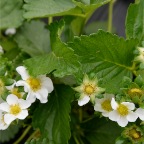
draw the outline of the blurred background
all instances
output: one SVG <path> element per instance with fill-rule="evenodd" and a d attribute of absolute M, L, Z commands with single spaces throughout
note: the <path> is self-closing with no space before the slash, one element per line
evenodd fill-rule
<path fill-rule="evenodd" d="M 133 0 L 116 0 L 115 4 L 114 2 L 113 13 L 113 28 L 114 26 L 113 32 L 119 35 L 120 36 L 126 37 L 125 36 L 125 21 L 127 10 L 129 5 L 135 1 Z M 98 26 L 96 27 L 101 27 L 103 29 L 107 28 L 107 24 L 106 22 L 108 18 L 108 5 L 109 4 L 105 5 L 97 9 L 88 22 L 86 29 L 86 33 L 90 33 L 94 24 L 93 23 L 98 21 L 98 23 L 94 23 Z M 90 29 L 91 26 L 91 30 Z M 87 30 L 88 29 L 90 30 Z"/>

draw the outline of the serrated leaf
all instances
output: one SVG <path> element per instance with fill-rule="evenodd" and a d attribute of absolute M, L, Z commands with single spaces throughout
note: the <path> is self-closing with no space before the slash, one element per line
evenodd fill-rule
<path fill-rule="evenodd" d="M 103 78 L 103 85 L 101 86 L 105 87 L 107 92 L 117 92 L 119 89 L 120 83 L 124 75 L 125 76 L 132 78 L 132 74 L 133 68 L 132 66 L 134 57 L 133 51 L 135 48 L 138 42 L 137 41 L 133 39 L 125 41 L 124 39 L 117 36 L 103 31 L 99 31 L 98 33 L 90 35 L 91 36 L 81 36 L 80 38 L 76 37 L 73 43 L 69 43 L 69 45 L 75 52 L 81 58 L 79 58 L 81 62 L 83 65 L 83 71 L 87 73 L 93 72 L 98 75 L 99 78 Z"/>
<path fill-rule="evenodd" d="M 15 137 L 15 136 L 18 132 L 20 127 L 19 125 L 11 125 L 8 129 L 1 131 L 0 132 L 0 144 L 2 141 L 2 143 L 10 141 L 11 139 Z"/>
<path fill-rule="evenodd" d="M 0 5 L 0 29 L 12 28 L 16 28 L 20 26 L 22 23 L 24 19 L 22 15 L 23 15 L 22 4 L 23 6 L 23 1 L 21 0 L 1 0 Z"/>
<path fill-rule="evenodd" d="M 127 38 L 131 38 L 131 37 L 135 38 L 139 38 L 137 39 L 142 40 L 142 36 L 144 39 L 144 2 L 143 0 L 139 0 L 141 1 L 139 3 L 131 4 L 129 8 L 128 7 L 128 11 L 126 21 L 126 32 Z"/>
<path fill-rule="evenodd" d="M 62 20 L 60 23 L 54 23 L 50 26 L 51 34 L 51 42 L 52 52 L 47 55 L 37 57 L 27 60 L 24 62 L 29 71 L 29 73 L 35 76 L 37 75 L 49 73 L 53 71 L 54 69 L 54 75 L 57 77 L 62 77 L 68 75 L 70 75 L 78 71 L 78 69 L 80 66 L 77 57 L 74 53 L 72 49 L 71 49 L 64 43 L 60 40 L 60 34 L 63 24 Z M 40 67 L 37 69 L 38 65 Z"/>
<path fill-rule="evenodd" d="M 25 11 L 26 9 L 26 13 L 24 15 L 25 18 L 43 17 L 53 16 L 57 16 L 64 15 L 69 13 L 69 10 L 73 9 L 77 6 L 70 0 L 54 0 L 56 1 L 52 0 L 25 0 L 26 4 L 24 6 Z M 82 11 L 80 10 L 78 9 L 78 11 Z"/>
<path fill-rule="evenodd" d="M 49 100 L 47 104 L 39 105 L 39 106 L 34 113 L 33 120 L 33 126 L 36 128 L 40 128 L 40 130 L 43 136 L 47 137 L 50 141 L 52 141 L 56 144 L 67 144 L 70 137 L 70 127 L 69 122 L 70 104 L 74 93 L 71 88 L 68 87 L 63 85 L 57 85 L 56 87 L 55 85 L 55 90 L 51 96 L 50 95 Z"/>
<path fill-rule="evenodd" d="M 116 139 L 121 133 L 122 129 L 114 122 L 105 120 L 104 118 L 94 118 L 87 122 L 82 124 L 82 128 L 83 128 L 85 133 L 85 137 L 90 143 L 91 144 L 114 144 Z"/>
<path fill-rule="evenodd" d="M 27 53 L 32 56 L 42 55 L 46 53 L 50 52 L 51 48 L 50 47 L 50 40 L 49 31 L 45 28 L 45 24 L 41 21 L 30 21 L 32 22 L 28 22 L 24 23 L 23 27 L 21 27 L 19 31 L 17 33 L 15 37 L 15 40 L 20 48 Z"/>
<path fill-rule="evenodd" d="M 86 15 L 89 10 L 98 8 L 100 6 L 105 4 L 111 0 L 93 0 L 95 1 L 91 2 L 91 5 L 84 5 L 90 3 L 90 1 L 84 2 L 86 1 L 77 2 L 73 0 L 25 0 L 26 4 L 24 6 L 25 11 L 26 11 L 24 15 L 25 18 L 45 17 L 51 16 L 55 16 L 72 15 L 77 16 L 86 17 Z"/>

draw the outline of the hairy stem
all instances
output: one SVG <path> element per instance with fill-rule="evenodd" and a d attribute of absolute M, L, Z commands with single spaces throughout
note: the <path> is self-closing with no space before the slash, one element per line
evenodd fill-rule
<path fill-rule="evenodd" d="M 20 144 L 20 143 L 27 134 L 31 128 L 31 126 L 28 126 L 22 134 L 13 144 Z"/>
<path fill-rule="evenodd" d="M 38 129 L 32 133 L 28 138 L 26 141 L 28 142 L 32 139 L 36 137 L 37 133 L 39 133 L 39 129 Z"/>
<path fill-rule="evenodd" d="M 114 0 L 111 0 L 109 4 L 108 15 L 108 32 L 112 32 L 112 19 L 113 15 L 112 17 L 113 13 L 113 10 Z"/>

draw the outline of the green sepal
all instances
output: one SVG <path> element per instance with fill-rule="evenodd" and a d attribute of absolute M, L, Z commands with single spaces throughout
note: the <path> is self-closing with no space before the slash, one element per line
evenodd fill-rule
<path fill-rule="evenodd" d="M 139 68 L 142 70 L 144 70 L 144 63 L 140 63 Z"/>
<path fill-rule="evenodd" d="M 121 87 L 127 87 L 131 84 L 132 80 L 131 78 L 124 76 L 124 78 L 122 80 Z"/>
<path fill-rule="evenodd" d="M 14 82 L 14 80 L 10 78 L 4 77 L 2 79 L 5 84 L 5 86 L 9 86 L 13 84 Z"/>
<path fill-rule="evenodd" d="M 143 84 L 144 86 L 144 81 L 142 77 L 140 75 L 136 77 L 134 81 L 136 83 L 137 83 L 141 88 Z"/>

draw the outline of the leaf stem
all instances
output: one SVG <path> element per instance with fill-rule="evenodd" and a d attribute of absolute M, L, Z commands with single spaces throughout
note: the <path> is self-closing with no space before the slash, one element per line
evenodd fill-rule
<path fill-rule="evenodd" d="M 30 135 L 26 141 L 28 142 L 35 137 L 38 132 L 39 134 L 39 129 L 36 130 Z"/>
<path fill-rule="evenodd" d="M 76 144 L 80 144 L 75 134 L 73 136 L 76 143 Z"/>
<path fill-rule="evenodd" d="M 22 134 L 13 144 L 20 144 L 20 143 L 29 131 L 31 129 L 31 125 L 29 126 L 28 126 Z"/>
<path fill-rule="evenodd" d="M 53 21 L 53 17 L 49 17 L 48 20 L 48 24 L 50 25 Z"/>
<path fill-rule="evenodd" d="M 108 15 L 108 32 L 112 32 L 112 19 L 113 15 L 112 17 L 113 13 L 113 10 L 114 0 L 111 0 L 109 4 Z"/>
<path fill-rule="evenodd" d="M 82 113 L 82 108 L 80 106 L 79 111 L 79 121 L 82 122 L 83 114 L 82 115 L 83 111 Z"/>

